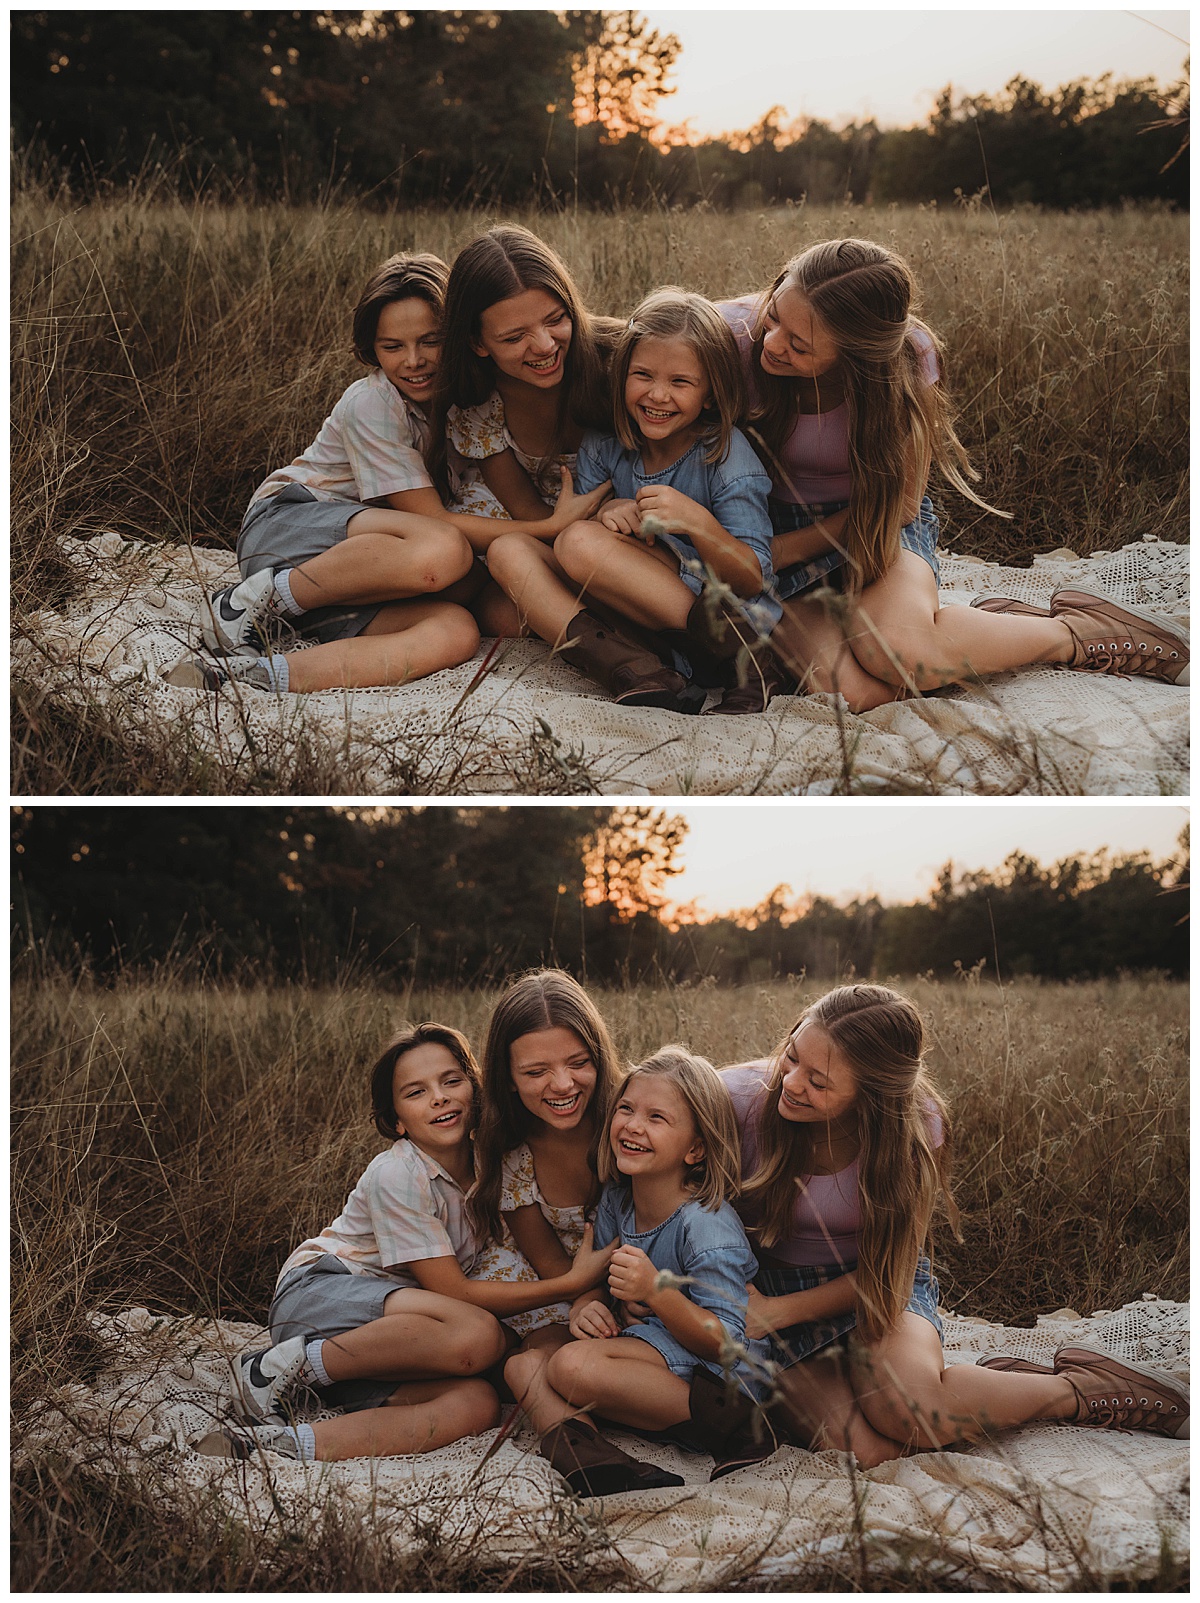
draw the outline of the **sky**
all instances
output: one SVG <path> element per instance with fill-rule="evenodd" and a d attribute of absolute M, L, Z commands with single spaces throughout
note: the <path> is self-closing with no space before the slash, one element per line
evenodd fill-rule
<path fill-rule="evenodd" d="M 674 32 L 684 47 L 671 79 L 677 90 L 660 105 L 667 126 L 687 123 L 694 138 L 748 129 L 776 104 L 785 107 L 785 123 L 801 116 L 825 120 L 836 127 L 873 116 L 881 126 L 901 128 L 924 122 L 943 86 L 952 82 L 956 94 L 996 93 L 1018 73 L 1049 90 L 1067 82 L 1111 72 L 1118 78 L 1156 77 L 1162 85 L 1179 79 L 1190 47 L 1189 11 L 1039 10 L 786 9 L 753 11 L 682 8 L 648 9 L 640 13 L 660 32 Z"/>
<path fill-rule="evenodd" d="M 1107 847 L 1121 853 L 1147 849 L 1157 861 L 1172 855 L 1179 833 L 1188 820 L 1188 809 L 1173 805 L 1052 804 L 982 800 L 879 805 L 806 798 L 804 802 L 686 804 L 665 809 L 686 819 L 689 829 L 681 854 L 685 872 L 669 881 L 669 893 L 676 906 L 697 900 L 702 917 L 755 906 L 783 882 L 797 895 L 822 894 L 839 903 L 873 894 L 890 903 L 922 899 L 933 886 L 938 870 L 951 858 L 959 869 L 993 868 L 1018 849 L 1047 866 L 1072 854 Z"/>

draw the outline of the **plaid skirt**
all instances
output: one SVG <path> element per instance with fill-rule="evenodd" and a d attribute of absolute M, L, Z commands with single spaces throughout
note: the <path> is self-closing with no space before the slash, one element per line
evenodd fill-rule
<path fill-rule="evenodd" d="M 851 1311 L 825 1319 L 801 1323 L 776 1332 L 770 1337 L 772 1358 L 782 1368 L 786 1368 L 825 1349 L 840 1340 L 856 1327 L 856 1314 Z M 777 1263 L 761 1267 L 753 1283 L 764 1296 L 781 1296 L 816 1287 L 853 1270 L 855 1264 L 836 1270 L 812 1266 L 791 1266 Z M 922 1256 L 918 1262 L 913 1288 L 905 1309 L 928 1320 L 942 1337 L 942 1325 L 937 1312 L 939 1289 L 928 1259 Z"/>

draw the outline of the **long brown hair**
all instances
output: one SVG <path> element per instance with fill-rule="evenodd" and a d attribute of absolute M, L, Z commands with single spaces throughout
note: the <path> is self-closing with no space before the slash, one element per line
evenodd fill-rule
<path fill-rule="evenodd" d="M 432 253 L 402 254 L 389 257 L 372 274 L 364 287 L 353 313 L 352 338 L 355 354 L 365 366 L 378 367 L 375 349 L 379 319 L 384 308 L 389 304 L 411 298 L 423 299 L 432 309 L 440 322 L 443 316 L 445 295 L 450 270 L 445 262 Z"/>
<path fill-rule="evenodd" d="M 677 339 L 691 347 L 705 376 L 711 398 L 702 416 L 705 426 L 704 435 L 709 447 L 705 460 L 711 463 L 725 459 L 733 432 L 743 421 L 746 410 L 746 386 L 734 335 L 715 305 L 700 294 L 665 285 L 645 298 L 634 311 L 625 329 L 618 336 L 612 357 L 611 385 L 614 432 L 628 450 L 642 446 L 641 433 L 624 403 L 625 387 L 635 348 L 643 338 Z"/>
<path fill-rule="evenodd" d="M 781 290 L 793 289 L 802 294 L 837 347 L 847 409 L 851 499 L 842 540 L 851 587 L 861 589 L 886 574 L 899 553 L 906 490 L 914 465 L 922 482 L 933 465 L 954 488 L 977 505 L 1002 517 L 1011 516 L 983 502 L 967 482 L 979 479 L 955 430 L 953 413 L 943 383 L 930 383 L 923 372 L 922 345 L 927 341 L 944 373 L 944 349 L 934 332 L 914 314 L 919 292 L 908 264 L 892 250 L 866 240 L 851 238 L 817 243 L 787 263 L 762 300 L 753 331 L 753 376 L 761 401 L 752 418 L 775 472 L 785 443 L 799 416 L 799 389 L 793 380 L 764 371 L 761 360 L 768 311 Z"/>
<path fill-rule="evenodd" d="M 919 1012 L 908 998 L 882 985 L 854 984 L 835 988 L 806 1010 L 777 1050 L 758 1110 L 759 1167 L 743 1189 L 761 1202 L 762 1219 L 755 1233 L 758 1243 L 769 1248 L 789 1233 L 798 1179 L 811 1172 L 814 1127 L 786 1120 L 778 1111 L 787 1045 L 801 1024 L 811 1023 L 823 1030 L 853 1073 L 859 1142 L 858 1183 L 861 1220 L 856 1278 L 858 1325 L 867 1339 L 877 1339 L 894 1326 L 908 1299 L 919 1255 L 929 1241 L 932 1215 L 940 1194 L 953 1229 L 960 1218 L 949 1187 L 950 1129 L 948 1111 L 923 1066 L 924 1028 Z M 935 1146 L 930 1124 L 934 1113 L 942 1124 L 942 1143 Z"/>
<path fill-rule="evenodd" d="M 471 1212 L 480 1238 L 500 1241 L 503 1231 L 499 1205 L 502 1189 L 503 1156 L 525 1140 L 535 1121 L 521 1101 L 513 1082 L 510 1057 L 512 1044 L 523 1035 L 558 1027 L 570 1029 L 584 1044 L 598 1073 L 588 1109 L 594 1126 L 587 1159 L 594 1176 L 597 1149 L 605 1133 L 610 1100 L 623 1077 L 623 1068 L 605 1023 L 587 993 L 569 974 L 557 968 L 532 971 L 513 983 L 493 1007 L 483 1057 L 482 1080 L 482 1108 L 475 1140 L 476 1184 L 471 1194 Z"/>
<path fill-rule="evenodd" d="M 476 237 L 460 250 L 449 273 L 443 324 L 444 345 L 433 408 L 434 451 L 430 462 L 440 489 L 445 487 L 445 420 L 451 404 L 464 409 L 482 404 L 495 389 L 495 368 L 490 358 L 478 355 L 473 346 L 480 338 L 482 314 L 497 303 L 530 289 L 543 290 L 561 302 L 574 325 L 558 393 L 558 432 L 569 418 L 582 428 L 607 430 L 610 425 L 604 361 L 617 325 L 613 320 L 593 318 L 588 312 L 565 264 L 537 235 L 517 225 L 503 223 Z"/>

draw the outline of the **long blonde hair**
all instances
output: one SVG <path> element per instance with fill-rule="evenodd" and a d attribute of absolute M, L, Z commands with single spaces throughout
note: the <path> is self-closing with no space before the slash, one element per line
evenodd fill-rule
<path fill-rule="evenodd" d="M 894 1326 L 908 1299 L 920 1252 L 928 1246 L 933 1212 L 940 1195 L 954 1230 L 960 1217 L 949 1188 L 950 1125 L 947 1109 L 923 1066 L 924 1028 L 919 1012 L 909 999 L 885 986 L 855 983 L 834 989 L 808 1008 L 779 1047 L 758 1110 L 759 1167 L 743 1188 L 760 1202 L 762 1213 L 755 1240 L 766 1248 L 788 1235 L 800 1177 L 811 1173 L 815 1126 L 788 1121 L 778 1111 L 787 1047 L 799 1026 L 808 1022 L 822 1029 L 853 1073 L 859 1138 L 858 1185 L 861 1221 L 856 1275 L 858 1326 L 868 1339 L 877 1339 Z M 942 1143 L 935 1145 L 931 1124 L 934 1114 L 942 1125 Z"/>
<path fill-rule="evenodd" d="M 704 1157 L 687 1172 L 685 1179 L 693 1199 L 712 1212 L 737 1195 L 740 1185 L 740 1142 L 736 1117 L 728 1089 L 711 1062 L 678 1045 L 667 1045 L 631 1070 L 621 1088 L 622 1092 L 635 1078 L 653 1076 L 667 1080 L 679 1090 L 704 1148 Z M 607 1128 L 598 1152 L 598 1173 L 601 1181 L 629 1185 L 629 1179 L 618 1170 Z"/>
<path fill-rule="evenodd" d="M 924 373 L 922 345 L 927 341 L 944 372 L 943 347 L 934 332 L 914 314 L 918 291 L 912 271 L 898 254 L 874 242 L 853 238 L 817 243 L 787 263 L 763 298 L 753 331 L 754 382 L 762 399 L 752 418 L 775 473 L 785 444 L 799 417 L 799 394 L 794 380 L 768 373 L 760 366 L 768 312 L 780 290 L 798 290 L 836 345 L 847 409 L 851 498 L 842 540 L 851 587 L 858 590 L 884 576 L 899 554 L 906 488 L 915 465 L 920 483 L 933 465 L 954 488 L 978 506 L 1003 517 L 1012 516 L 985 503 L 969 486 L 979 478 L 955 430 L 953 413 L 942 382 L 930 383 Z"/>
<path fill-rule="evenodd" d="M 502 1168 L 504 1155 L 525 1141 L 536 1119 L 522 1104 L 512 1079 L 511 1047 L 523 1035 L 558 1027 L 567 1028 L 580 1038 L 595 1065 L 597 1078 L 588 1108 L 593 1128 L 587 1159 L 594 1175 L 597 1167 L 597 1150 L 604 1142 L 609 1104 L 623 1077 L 622 1065 L 603 1019 L 583 988 L 564 970 L 546 969 L 529 972 L 507 988 L 492 1011 L 483 1055 L 480 1115 L 474 1144 L 476 1183 L 470 1198 L 471 1215 L 480 1237 L 500 1241 L 503 1233 L 499 1207 L 503 1181 Z"/>

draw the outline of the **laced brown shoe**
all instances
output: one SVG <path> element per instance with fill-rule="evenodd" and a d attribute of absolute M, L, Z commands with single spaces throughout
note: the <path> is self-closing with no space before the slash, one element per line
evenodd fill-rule
<path fill-rule="evenodd" d="M 1052 616 L 1050 610 L 1009 597 L 990 595 L 976 597 L 970 604 L 972 608 L 991 613 L 1010 614 L 1048 618 Z"/>
<path fill-rule="evenodd" d="M 1068 1346 L 1059 1349 L 1055 1356 L 1055 1370 L 1070 1382 L 1081 1399 L 1073 1423 L 1095 1427 L 1140 1430 L 1177 1438 L 1190 1438 L 1190 1395 L 1188 1386 L 1166 1371 L 1127 1362 L 1100 1350 Z"/>
<path fill-rule="evenodd" d="M 1151 677 L 1161 681 L 1187 685 L 1190 681 L 1190 655 L 1188 631 L 1175 622 L 1091 593 L 1069 589 L 1056 592 L 1051 601 L 1051 615 L 1066 624 L 1076 642 L 1074 657 L 1065 666 L 1079 670 Z"/>
<path fill-rule="evenodd" d="M 569 1420 L 553 1427 L 542 1438 L 538 1451 L 579 1495 L 602 1497 L 628 1491 L 683 1486 L 683 1478 L 631 1457 L 601 1436 L 594 1426 L 582 1420 Z"/>
<path fill-rule="evenodd" d="M 1007 1355 L 996 1355 L 978 1360 L 976 1366 L 1000 1372 L 1052 1375 L 1056 1372 L 1053 1367 L 1039 1364 Z"/>

